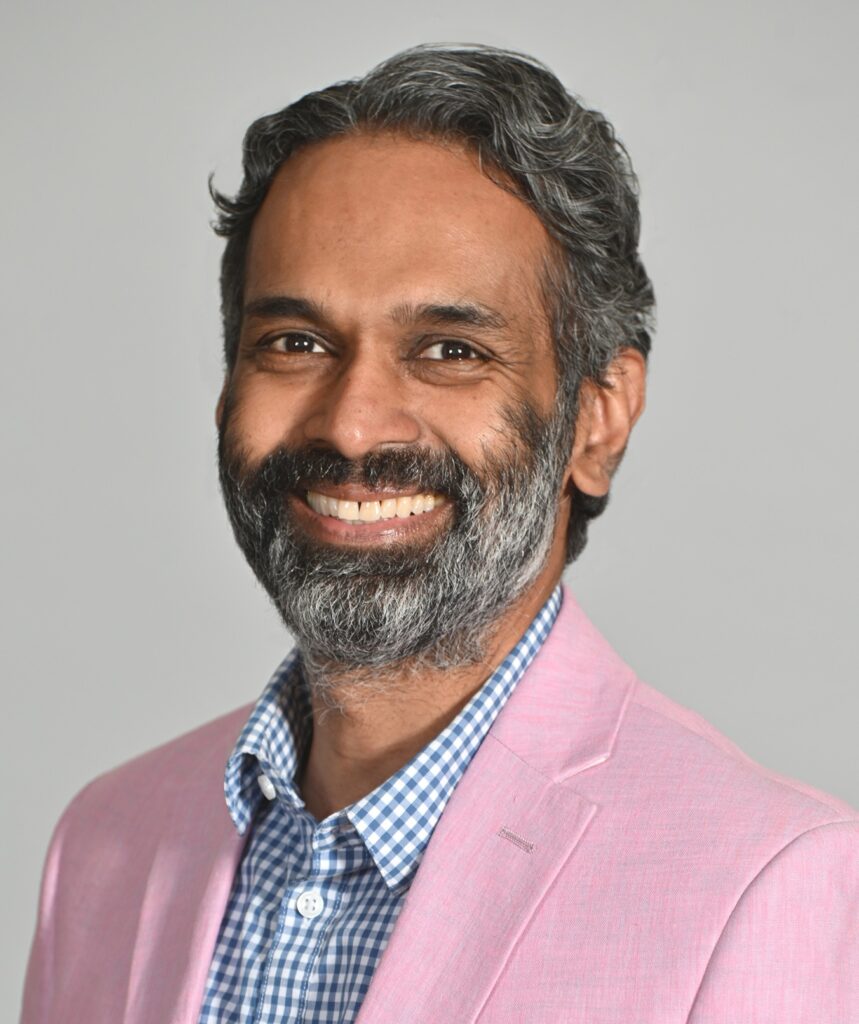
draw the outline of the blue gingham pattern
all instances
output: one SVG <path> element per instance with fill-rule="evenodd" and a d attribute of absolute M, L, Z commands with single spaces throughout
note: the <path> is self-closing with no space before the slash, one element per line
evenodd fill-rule
<path fill-rule="evenodd" d="M 226 766 L 225 791 L 228 808 L 240 835 L 252 829 L 220 929 L 202 1005 L 200 1024 L 281 1024 L 285 1021 L 347 1024 L 354 1021 L 430 837 L 454 789 L 496 717 L 547 636 L 560 608 L 562 592 L 559 584 L 512 651 L 449 726 L 394 775 L 361 800 L 319 822 L 307 811 L 295 784 L 295 775 L 307 752 L 312 734 L 312 715 L 297 650 L 281 663 L 254 709 Z M 263 795 L 258 778 L 263 774 L 276 793 L 270 801 Z"/>

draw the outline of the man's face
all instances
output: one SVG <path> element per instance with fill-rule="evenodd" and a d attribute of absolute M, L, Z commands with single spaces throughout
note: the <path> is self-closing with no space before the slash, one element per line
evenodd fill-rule
<path fill-rule="evenodd" d="M 301 645 L 331 660 L 375 665 L 435 650 L 436 661 L 476 658 L 480 652 L 461 635 L 478 633 L 541 575 L 561 573 L 568 508 L 558 514 L 571 440 L 555 409 L 556 370 L 540 281 L 550 245 L 543 225 L 521 200 L 493 183 L 464 149 L 396 137 L 360 135 L 309 146 L 281 167 L 254 222 L 246 262 L 243 323 L 236 362 L 219 408 L 221 477 L 237 539 Z M 458 645 L 438 644 L 458 634 Z"/>

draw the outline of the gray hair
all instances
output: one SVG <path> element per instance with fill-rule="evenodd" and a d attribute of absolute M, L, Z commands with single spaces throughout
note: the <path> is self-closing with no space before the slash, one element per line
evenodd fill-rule
<path fill-rule="evenodd" d="M 638 254 L 639 222 L 637 182 L 627 152 L 602 113 L 584 107 L 542 63 L 526 55 L 487 46 L 415 46 L 388 59 L 360 79 L 342 82 L 309 94 L 276 113 L 259 118 L 248 129 L 243 144 L 243 182 L 234 198 L 209 188 L 219 211 L 214 230 L 227 239 L 220 269 L 225 363 L 229 373 L 235 363 L 242 318 L 245 259 L 252 223 L 280 166 L 302 146 L 361 131 L 383 131 L 463 142 L 477 153 L 486 172 L 502 172 L 501 186 L 510 188 L 535 211 L 555 243 L 555 256 L 544 271 L 545 301 L 554 341 L 559 381 L 557 400 L 572 437 L 581 383 L 585 378 L 607 388 L 606 369 L 621 348 L 630 347 L 648 357 L 654 300 L 651 284 Z M 585 546 L 588 521 L 603 511 L 609 498 L 589 496 L 575 488 L 567 544 L 567 562 L 574 560 Z"/>

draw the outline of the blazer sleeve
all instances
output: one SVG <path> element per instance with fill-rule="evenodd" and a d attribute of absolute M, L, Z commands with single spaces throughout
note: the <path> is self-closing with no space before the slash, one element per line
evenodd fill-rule
<path fill-rule="evenodd" d="M 688 1019 L 688 1024 L 846 1024 L 859 1021 L 859 821 L 853 820 L 822 824 L 799 835 L 766 864 L 743 893 L 716 944 Z"/>

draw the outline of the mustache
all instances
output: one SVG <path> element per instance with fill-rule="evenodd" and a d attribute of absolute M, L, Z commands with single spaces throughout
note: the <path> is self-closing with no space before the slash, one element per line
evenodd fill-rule
<path fill-rule="evenodd" d="M 283 498 L 289 493 L 303 493 L 321 483 L 361 485 L 369 490 L 402 489 L 441 493 L 454 502 L 461 502 L 486 492 L 480 479 L 452 449 L 437 450 L 415 445 L 373 451 L 356 461 L 327 446 L 311 445 L 299 447 L 280 445 L 267 455 L 257 467 L 249 473 L 245 469 L 246 463 L 241 453 L 222 453 L 222 468 L 248 496 Z"/>
<path fill-rule="evenodd" d="M 448 444 L 437 450 L 420 445 L 404 445 L 372 451 L 359 460 L 350 459 L 331 446 L 323 443 L 292 447 L 284 443 L 269 452 L 253 470 L 248 468 L 251 460 L 241 444 L 231 435 L 230 426 L 236 398 L 228 392 L 218 432 L 218 462 L 221 484 L 230 483 L 240 492 L 263 499 L 277 492 L 283 498 L 287 493 L 305 491 L 320 483 L 351 484 L 373 490 L 389 487 L 396 489 L 412 488 L 442 493 L 452 501 L 487 497 L 492 488 L 493 475 L 510 476 L 548 445 L 557 410 L 546 421 L 528 400 L 505 405 L 500 412 L 509 436 L 518 439 L 524 451 L 508 452 L 499 458 L 484 452 L 483 479 Z"/>

